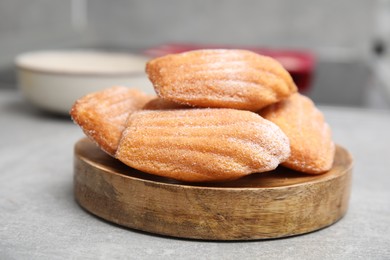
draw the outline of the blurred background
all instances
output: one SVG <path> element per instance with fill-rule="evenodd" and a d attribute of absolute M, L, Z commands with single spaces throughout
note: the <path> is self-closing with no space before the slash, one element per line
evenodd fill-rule
<path fill-rule="evenodd" d="M 138 53 L 159 50 L 170 44 L 192 44 L 256 48 L 289 51 L 301 51 L 314 57 L 313 69 L 309 86 L 305 90 L 305 94 L 313 98 L 319 104 L 390 109 L 390 104 L 390 0 L 342 0 L 336 1 L 314 0 L 276 0 L 272 1 L 260 0 L 200 0 L 196 1 L 184 0 L 110 0 L 0 0 L 0 88 L 17 88 L 14 61 L 16 56 L 21 53 L 38 50 L 76 48 L 91 48 Z"/>

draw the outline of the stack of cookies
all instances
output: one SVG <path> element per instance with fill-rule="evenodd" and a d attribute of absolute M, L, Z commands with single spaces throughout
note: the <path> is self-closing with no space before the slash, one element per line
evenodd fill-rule
<path fill-rule="evenodd" d="M 164 56 L 149 61 L 146 66 L 146 72 L 155 89 L 157 95 L 148 95 L 136 89 L 117 86 L 87 95 L 76 101 L 70 112 L 73 119 L 94 142 L 104 151 L 131 167 L 147 173 L 190 182 L 234 180 L 249 174 L 270 171 L 281 165 L 303 173 L 312 174 L 324 173 L 332 167 L 335 150 L 331 135 L 331 131 L 323 116 L 310 99 L 299 94 L 290 74 L 274 59 L 244 50 L 200 50 Z"/>

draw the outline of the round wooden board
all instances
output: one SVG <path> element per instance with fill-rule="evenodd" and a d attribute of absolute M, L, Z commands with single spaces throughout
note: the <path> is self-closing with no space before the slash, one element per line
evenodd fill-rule
<path fill-rule="evenodd" d="M 352 172 L 352 159 L 348 151 L 337 145 L 335 162 L 331 171 L 321 175 L 309 175 L 300 173 L 281 167 L 271 172 L 253 174 L 235 181 L 219 183 L 184 183 L 140 172 L 123 164 L 103 152 L 87 139 L 82 139 L 75 144 L 74 177 L 74 190 L 76 199 L 80 205 L 88 211 L 108 221 L 135 229 L 158 234 L 184 238 L 215 240 L 246 240 L 275 238 L 307 233 L 331 225 L 341 218 L 347 212 L 350 191 Z"/>

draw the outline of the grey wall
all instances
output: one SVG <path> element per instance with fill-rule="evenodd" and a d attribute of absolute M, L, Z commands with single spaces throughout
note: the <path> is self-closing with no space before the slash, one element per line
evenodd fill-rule
<path fill-rule="evenodd" d="M 0 0 L 0 68 L 10 63 L 16 54 L 26 51 L 44 48 L 54 48 L 60 46 L 66 46 L 82 42 L 84 38 L 81 32 L 76 31 L 72 24 L 71 13 L 71 1 L 53 0 Z"/>
<path fill-rule="evenodd" d="M 153 46 L 162 43 L 178 41 L 183 42 L 217 43 L 280 47 L 308 48 L 323 53 L 346 49 L 358 52 L 362 55 L 369 53 L 372 41 L 374 1 L 366 0 L 340 0 L 336 1 L 316 0 L 275 0 L 271 1 L 263 0 L 200 0 L 196 1 L 184 0 L 109 0 L 0 0 L 0 66 L 10 62 L 16 53 L 34 49 L 66 46 L 89 45 L 133 47 Z M 84 13 L 83 6 L 87 5 Z"/>
<path fill-rule="evenodd" d="M 316 0 L 275 0 L 271 1 L 261 0 L 200 0 L 196 1 L 184 0 L 147 1 L 139 0 L 128 1 L 120 0 L 106 1 L 102 0 L 88 1 L 90 27 L 101 41 L 110 44 L 141 45 L 151 45 L 163 42 L 184 41 L 214 43 L 226 43 L 252 45 L 262 45 L 278 47 L 293 47 L 320 50 L 331 48 L 353 48 L 365 52 L 369 51 L 373 22 L 373 9 L 375 1 L 363 0 L 340 0 L 336 1 Z"/>

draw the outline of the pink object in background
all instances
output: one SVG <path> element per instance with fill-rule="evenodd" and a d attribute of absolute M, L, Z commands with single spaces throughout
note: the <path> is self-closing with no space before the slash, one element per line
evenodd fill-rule
<path fill-rule="evenodd" d="M 269 56 L 274 58 L 280 62 L 291 75 L 300 92 L 306 92 L 310 89 L 315 68 L 315 57 L 311 52 L 286 49 L 273 49 L 254 47 L 225 46 L 221 45 L 185 44 L 164 44 L 145 50 L 145 54 L 153 57 L 157 57 L 165 55 L 178 53 L 200 49 L 244 49 L 252 51 L 259 54 Z"/>

